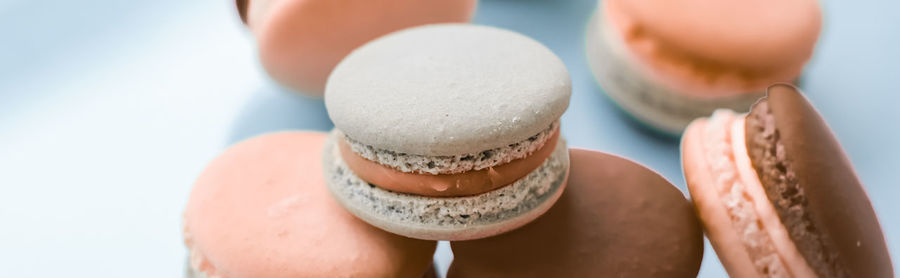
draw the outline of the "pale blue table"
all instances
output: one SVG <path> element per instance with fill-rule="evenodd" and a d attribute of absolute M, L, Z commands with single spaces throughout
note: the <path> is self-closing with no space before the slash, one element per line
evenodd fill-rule
<path fill-rule="evenodd" d="M 195 176 L 227 144 L 265 132 L 286 129 L 328 130 L 331 126 L 321 101 L 290 95 L 266 78 L 256 60 L 252 38 L 235 17 L 231 1 L 114 1 L 110 0 L 56 1 L 0 0 L 0 277 L 181 277 L 186 250 L 181 243 L 180 214 Z M 900 207 L 894 199 L 900 197 L 900 124 L 893 105 L 900 100 L 900 57 L 896 46 L 900 41 L 900 1 L 828 1 L 825 5 L 826 24 L 813 62 L 809 66 L 803 87 L 832 126 L 855 164 L 878 212 L 896 263 L 900 254 Z M 570 108 L 563 118 L 563 131 L 571 145 L 618 153 L 656 169 L 683 190 L 676 140 L 656 137 L 634 126 L 600 92 L 589 73 L 583 52 L 583 28 L 596 3 L 590 0 L 484 0 L 474 21 L 519 31 L 546 44 L 563 59 L 571 72 L 574 90 Z M 724 273 L 711 248 L 707 248 L 700 277 L 722 277 Z M 440 269 L 446 267 L 449 256 L 443 244 L 438 259 Z"/>

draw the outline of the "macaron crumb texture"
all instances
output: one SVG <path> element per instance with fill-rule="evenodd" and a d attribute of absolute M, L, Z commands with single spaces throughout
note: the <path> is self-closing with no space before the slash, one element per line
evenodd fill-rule
<path fill-rule="evenodd" d="M 798 89 L 788 84 L 777 84 L 769 87 L 767 95 L 753 106 L 749 114 L 738 114 L 725 110 L 716 111 L 709 119 L 698 119 L 688 127 L 682 141 L 682 156 L 685 178 L 696 209 L 712 245 L 729 274 L 735 276 L 792 277 L 893 277 L 893 270 L 879 222 L 863 187 L 839 143 L 823 119 Z"/>
<path fill-rule="evenodd" d="M 561 142 L 553 147 L 553 154 L 538 168 L 513 183 L 491 191 L 472 196 L 439 198 L 398 193 L 383 189 L 357 177 L 338 156 L 331 140 L 326 147 L 323 160 L 326 166 L 325 175 L 329 179 L 328 188 L 340 203 L 357 216 L 373 225 L 392 232 L 411 237 L 434 240 L 444 239 L 464 240 L 484 237 L 501 233 L 518 227 L 534 219 L 548 209 L 562 193 L 566 185 L 566 179 L 569 165 L 567 148 Z"/>

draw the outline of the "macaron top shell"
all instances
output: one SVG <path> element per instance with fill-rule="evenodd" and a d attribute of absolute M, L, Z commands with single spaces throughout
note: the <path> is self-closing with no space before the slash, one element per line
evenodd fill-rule
<path fill-rule="evenodd" d="M 568 106 L 571 90 L 570 77 L 562 61 L 543 45 L 518 33 L 491 27 L 460 24 L 442 24 L 413 28 L 393 33 L 375 40 L 355 50 L 335 68 L 326 85 L 325 102 L 329 115 L 337 127 L 353 139 L 376 148 L 419 155 L 450 155 L 478 152 L 523 141 L 546 129 L 561 116 Z"/>
<path fill-rule="evenodd" d="M 436 243 L 406 238 L 385 232 L 360 221 L 342 208 L 327 192 L 320 159 L 326 136 L 320 133 L 286 132 L 260 136 L 237 144 L 212 161 L 195 183 L 184 216 L 185 242 L 190 249 L 194 268 L 212 277 L 244 278 L 262 277 L 419 277 L 429 268 Z"/>
<path fill-rule="evenodd" d="M 766 101 L 774 120 L 780 142 L 795 174 L 799 185 L 808 202 L 806 207 L 812 222 L 824 239 L 826 248 L 837 254 L 837 260 L 850 277 L 893 277 L 893 269 L 882 231 L 873 208 L 864 189 L 843 149 L 821 116 L 805 97 L 792 85 L 780 84 L 769 87 Z M 746 137 L 749 143 L 757 130 L 748 128 Z"/>
<path fill-rule="evenodd" d="M 385 34 L 408 27 L 426 24 L 456 22 L 468 22 L 475 10 L 477 0 L 380 0 L 376 1 L 366 0 L 237 0 L 239 11 L 244 7 L 242 15 L 257 38 L 260 59 L 265 69 L 272 78 L 290 88 L 314 95 L 322 95 L 328 75 L 343 57 L 364 43 Z"/>
<path fill-rule="evenodd" d="M 657 173 L 627 159 L 599 152 L 579 149 L 570 149 L 570 173 L 566 191 L 549 211 L 533 222 L 519 229 L 497 236 L 478 240 L 450 242 L 455 257 L 448 274 L 449 278 L 464 277 L 695 277 L 699 271 L 703 250 L 703 240 L 701 228 L 690 204 L 681 192 Z"/>
<path fill-rule="evenodd" d="M 675 83 L 706 83 L 694 89 L 720 93 L 724 91 L 761 90 L 773 82 L 785 82 L 796 78 L 811 55 L 822 24 L 820 7 L 817 0 L 716 1 L 710 0 L 662 1 L 658 0 L 610 0 L 605 4 L 606 12 L 617 21 L 630 48 L 664 77 L 675 79 Z"/>

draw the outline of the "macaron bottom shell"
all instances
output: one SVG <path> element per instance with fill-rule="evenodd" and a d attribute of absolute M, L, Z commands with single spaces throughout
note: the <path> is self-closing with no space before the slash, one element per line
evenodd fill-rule
<path fill-rule="evenodd" d="M 526 176 L 509 185 L 479 195 L 463 197 L 429 197 L 393 192 L 365 182 L 352 173 L 340 157 L 336 144 L 339 132 L 335 131 L 331 134 L 323 153 L 324 171 L 329 191 L 348 211 L 368 223 L 389 232 L 412 238 L 431 240 L 467 240 L 488 237 L 516 229 L 534 220 L 548 210 L 557 200 L 565 188 L 568 175 L 569 161 L 565 140 L 559 140 L 551 156 L 537 169 Z"/>
<path fill-rule="evenodd" d="M 519 229 L 498 236 L 470 241 L 455 241 L 450 243 L 455 257 L 448 272 L 448 278 L 482 277 L 695 277 L 699 270 L 704 248 L 702 230 L 689 202 L 677 188 L 657 173 L 637 163 L 621 157 L 591 150 L 574 148 L 570 150 L 571 170 L 566 191 L 549 211 L 533 222 Z"/>
<path fill-rule="evenodd" d="M 693 119 L 710 115 L 715 109 L 724 108 L 746 112 L 749 106 L 764 95 L 764 91 L 739 93 L 721 96 L 700 97 L 679 92 L 655 80 L 628 51 L 621 39 L 602 17 L 602 9 L 597 9 L 586 27 L 586 55 L 595 79 L 607 97 L 620 108 L 639 122 L 654 130 L 677 138 Z"/>

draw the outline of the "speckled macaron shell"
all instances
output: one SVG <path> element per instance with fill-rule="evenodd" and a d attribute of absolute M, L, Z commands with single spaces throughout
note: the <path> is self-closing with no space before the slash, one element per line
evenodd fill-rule
<path fill-rule="evenodd" d="M 324 171 L 328 188 L 337 201 L 343 205 L 348 211 L 370 224 L 390 232 L 408 237 L 429 240 L 467 240 L 489 237 L 516 229 L 534 220 L 551 208 L 564 191 L 569 167 L 569 159 L 565 140 L 558 140 L 551 154 L 542 165 L 527 175 L 508 185 L 479 195 L 459 197 L 428 197 L 390 191 L 368 183 L 355 175 L 344 162 L 334 143 L 341 138 L 337 132 L 333 132 L 331 138 L 326 144 L 323 155 Z"/>
<path fill-rule="evenodd" d="M 325 101 L 328 112 L 336 127 L 353 139 L 380 149 L 419 155 L 451 155 L 478 152 L 522 141 L 548 128 L 567 109 L 571 92 L 571 80 L 563 62 L 547 48 L 536 41 L 517 33 L 492 27 L 463 24 L 440 24 L 412 28 L 390 34 L 375 40 L 353 51 L 333 71 L 326 86 Z"/>
<path fill-rule="evenodd" d="M 548 212 L 533 222 L 521 228 L 502 235 L 476 240 L 451 242 L 454 258 L 447 277 L 451 278 L 470 277 L 697 277 L 704 249 L 702 230 L 690 204 L 679 190 L 657 173 L 628 159 L 600 152 L 581 149 L 570 149 L 571 168 L 567 188 L 558 201 Z"/>

